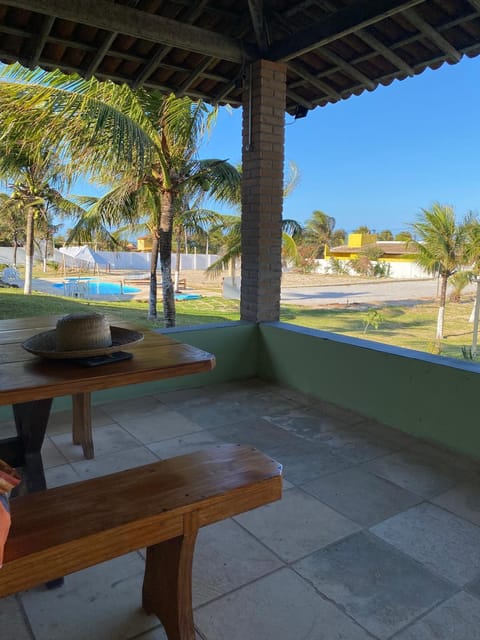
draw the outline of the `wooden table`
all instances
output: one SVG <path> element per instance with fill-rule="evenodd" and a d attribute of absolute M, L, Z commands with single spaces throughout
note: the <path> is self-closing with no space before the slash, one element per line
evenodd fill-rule
<path fill-rule="evenodd" d="M 190 345 L 178 342 L 167 336 L 151 331 L 145 331 L 145 340 L 129 349 L 135 356 L 130 360 L 89 368 L 64 360 L 45 360 L 26 352 L 21 345 L 24 340 L 40 332 L 54 328 L 59 316 L 41 316 L 28 318 L 0 320 L 0 405 L 13 405 L 17 437 L 0 440 L 0 457 L 13 466 L 22 466 L 26 485 L 26 490 L 30 492 L 46 488 L 43 466 L 40 451 L 44 438 L 53 398 L 68 395 L 73 397 L 73 412 L 76 417 L 73 426 L 73 440 L 79 444 L 89 426 L 91 392 L 111 388 L 209 371 L 215 366 L 215 356 Z M 110 320 L 111 324 L 131 328 L 136 328 L 127 324 Z"/>

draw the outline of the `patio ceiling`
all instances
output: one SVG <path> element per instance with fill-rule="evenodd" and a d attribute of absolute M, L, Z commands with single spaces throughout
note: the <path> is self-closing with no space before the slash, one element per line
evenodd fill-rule
<path fill-rule="evenodd" d="M 240 106 L 246 67 L 261 58 L 287 64 L 287 86 L 286 111 L 294 115 L 304 115 L 307 110 L 335 102 L 422 72 L 428 67 L 436 68 L 445 62 L 456 63 L 465 55 L 472 57 L 480 53 L 480 0 L 274 0 L 197 0 L 80 0 L 10 0 L 0 3 L 0 60 L 6 63 L 17 61 L 30 68 L 37 66 L 127 83 L 133 86 L 169 91 L 214 103 Z"/>

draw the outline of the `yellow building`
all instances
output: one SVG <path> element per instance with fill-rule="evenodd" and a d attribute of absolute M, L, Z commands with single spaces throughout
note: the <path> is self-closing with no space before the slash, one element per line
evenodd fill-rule
<path fill-rule="evenodd" d="M 137 238 L 137 250 L 140 251 L 151 251 L 152 249 L 152 237 L 150 236 L 144 236 Z"/>
<path fill-rule="evenodd" d="M 348 237 L 348 244 L 330 248 L 326 245 L 325 252 L 324 270 L 331 271 L 331 260 L 336 260 L 343 264 L 346 270 L 352 273 L 358 271 L 349 263 L 360 258 L 367 258 L 382 269 L 382 275 L 387 275 L 394 278 L 424 278 L 428 275 L 415 261 L 416 246 L 404 241 L 378 241 L 376 234 L 351 233 Z"/>
<path fill-rule="evenodd" d="M 330 248 L 326 245 L 325 250 L 325 259 L 333 258 L 347 261 L 358 258 L 371 252 L 379 255 L 377 261 L 390 262 L 415 262 L 414 255 L 416 251 L 414 246 L 404 241 L 378 241 L 376 234 L 351 233 L 348 237 L 348 244 Z"/>

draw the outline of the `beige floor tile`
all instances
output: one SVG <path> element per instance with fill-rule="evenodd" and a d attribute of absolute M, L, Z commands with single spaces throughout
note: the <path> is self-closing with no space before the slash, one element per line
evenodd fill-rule
<path fill-rule="evenodd" d="M 31 640 L 29 628 L 18 600 L 14 595 L 6 598 L 0 599 L 0 637 L 5 640 Z"/>
<path fill-rule="evenodd" d="M 95 457 L 100 457 L 138 447 L 141 443 L 127 431 L 117 424 L 110 424 L 105 426 L 97 428 L 93 428 L 92 434 L 94 446 Z M 81 445 L 73 445 L 71 433 L 64 433 L 51 436 L 51 440 L 62 453 L 67 461 L 73 462 L 85 459 Z"/>
<path fill-rule="evenodd" d="M 90 460 L 84 460 L 77 462 L 73 462 L 72 466 L 81 479 L 96 477 L 155 462 L 158 460 L 152 452 L 143 447 L 137 447 L 125 451 L 121 451 L 110 455 L 100 457 Z"/>
<path fill-rule="evenodd" d="M 291 562 L 344 537 L 358 531 L 360 527 L 313 497 L 298 489 L 291 489 L 284 492 L 282 500 L 235 517 L 238 522 L 287 562 Z"/>
<path fill-rule="evenodd" d="M 31 625 L 35 631 L 35 640 L 126 640 L 158 625 L 158 619 L 153 616 L 147 616 L 141 608 L 141 588 L 143 577 L 143 560 L 136 552 L 65 577 L 65 585 L 58 589 L 50 590 L 40 587 L 22 594 L 21 599 Z"/>
<path fill-rule="evenodd" d="M 198 609 L 196 613 L 196 622 L 200 631 L 209 640 L 344 640 L 371 640 L 371 636 L 339 610 L 316 593 L 314 589 L 289 569 L 282 569 L 278 571 Z"/>
<path fill-rule="evenodd" d="M 232 520 L 228 520 L 204 528 L 200 531 L 196 546 L 193 574 L 193 603 L 197 606 L 235 589 L 280 567 L 282 563 L 272 552 L 267 549 L 242 527 Z"/>

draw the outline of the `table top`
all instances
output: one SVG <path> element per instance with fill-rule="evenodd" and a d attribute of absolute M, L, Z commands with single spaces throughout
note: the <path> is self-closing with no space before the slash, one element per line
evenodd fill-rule
<path fill-rule="evenodd" d="M 26 318 L 0 320 L 0 405 L 5 405 L 94 391 L 133 384 L 210 371 L 215 365 L 214 355 L 187 344 L 179 342 L 165 335 L 147 330 L 143 331 L 145 339 L 127 350 L 134 354 L 132 359 L 89 368 L 64 360 L 45 360 L 25 351 L 21 345 L 26 339 L 40 332 L 55 328 L 57 320 L 63 316 L 39 316 Z M 138 330 L 132 325 L 108 318 L 111 324 Z"/>

